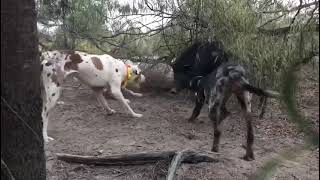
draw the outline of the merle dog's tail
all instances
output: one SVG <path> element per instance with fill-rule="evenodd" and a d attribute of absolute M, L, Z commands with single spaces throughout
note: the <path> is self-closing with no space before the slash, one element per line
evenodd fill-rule
<path fill-rule="evenodd" d="M 278 98 L 280 97 L 280 93 L 279 93 L 275 91 L 269 90 L 265 90 L 254 86 L 247 83 L 243 84 L 242 83 L 242 87 L 246 90 L 259 96 L 263 96 L 273 98 Z"/>
<path fill-rule="evenodd" d="M 270 90 L 266 90 L 256 87 L 252 85 L 251 85 L 245 81 L 242 85 L 243 88 L 251 93 L 253 93 L 259 96 L 260 96 L 260 104 L 261 112 L 259 116 L 261 120 L 261 117 L 262 119 L 264 115 L 266 110 L 267 102 L 267 98 L 280 98 L 280 93 L 275 91 Z"/>

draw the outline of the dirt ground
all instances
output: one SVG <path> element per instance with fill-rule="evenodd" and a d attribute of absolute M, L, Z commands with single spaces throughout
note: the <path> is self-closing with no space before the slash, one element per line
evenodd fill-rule
<path fill-rule="evenodd" d="M 191 113 L 194 103 L 184 95 L 176 96 L 166 92 L 145 92 L 143 97 L 139 98 L 127 96 L 131 101 L 131 106 L 135 111 L 144 115 L 143 117 L 138 119 L 129 117 L 119 103 L 113 99 L 108 100 L 110 106 L 118 112 L 110 117 L 102 110 L 91 91 L 83 85 L 78 89 L 70 86 L 77 84 L 70 79 L 65 87 L 61 100 L 65 103 L 57 105 L 50 117 L 48 134 L 55 139 L 46 146 L 48 180 L 59 180 L 67 179 L 96 180 L 136 180 L 165 179 L 167 171 L 167 162 L 159 162 L 155 164 L 140 166 L 109 167 L 97 166 L 90 166 L 79 164 L 71 164 L 57 160 L 55 153 L 66 153 L 84 155 L 101 155 L 131 153 L 150 151 L 179 150 L 188 149 L 204 151 L 210 151 L 212 143 L 213 131 L 211 123 L 207 116 L 207 106 L 204 107 L 197 123 L 188 123 L 186 119 Z M 183 180 L 191 180 L 222 179 L 224 180 L 246 179 L 271 158 L 288 149 L 303 143 L 303 136 L 290 121 L 279 102 L 272 100 L 269 104 L 264 119 L 255 118 L 254 124 L 255 130 L 255 138 L 254 149 L 256 160 L 249 162 L 239 159 L 246 151 L 241 147 L 245 142 L 246 125 L 240 115 L 240 110 L 235 101 L 229 102 L 228 107 L 233 114 L 222 122 L 222 138 L 220 144 L 220 161 L 212 163 L 188 164 L 183 164 L 178 173 Z M 319 149 L 310 151 L 304 151 L 294 160 L 285 162 L 273 175 L 273 179 L 312 180 L 319 179 Z M 317 77 L 315 79 L 312 68 L 308 66 L 304 68 L 300 78 L 298 102 L 301 112 L 310 120 L 312 127 L 319 131 L 319 85 Z M 255 117 L 260 112 L 254 101 L 253 110 Z"/>

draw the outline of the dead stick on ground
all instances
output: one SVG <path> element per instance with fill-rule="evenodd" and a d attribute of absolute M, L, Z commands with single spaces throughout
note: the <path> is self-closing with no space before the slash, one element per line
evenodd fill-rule
<path fill-rule="evenodd" d="M 176 153 L 176 151 L 165 151 L 163 152 L 153 152 L 145 153 L 127 154 L 121 155 L 99 156 L 89 156 L 73 155 L 69 154 L 61 153 L 56 154 L 59 160 L 61 160 L 72 163 L 76 163 L 89 164 L 109 166 L 120 165 L 141 165 L 151 163 L 155 163 L 159 161 L 160 160 L 166 160 L 170 161 Z M 186 163 L 212 162 L 214 162 L 218 160 L 205 154 L 193 152 L 191 151 L 185 151 L 188 152 L 186 157 L 184 158 L 183 162 Z"/>
<path fill-rule="evenodd" d="M 176 180 L 177 178 L 177 177 L 176 173 L 182 162 L 185 156 L 186 155 L 184 151 L 180 151 L 182 152 L 177 152 L 176 154 L 171 162 L 171 164 L 169 168 L 167 178 L 165 179 L 170 180 Z"/>
<path fill-rule="evenodd" d="M 154 163 L 160 160 L 165 160 L 165 159 L 169 160 L 174 156 L 175 152 L 176 151 L 164 151 L 166 152 L 145 153 L 127 154 L 121 155 L 99 156 L 100 157 L 94 156 L 87 156 L 75 155 L 60 153 L 57 154 L 58 159 L 61 160 L 68 162 L 75 163 L 89 164 L 100 165 L 110 166 L 117 165 L 138 165 L 150 163 Z"/>
<path fill-rule="evenodd" d="M 178 169 L 181 165 L 181 163 L 190 163 L 209 162 L 216 162 L 220 161 L 216 158 L 216 159 L 207 155 L 209 153 L 204 153 L 196 152 L 188 150 L 182 150 L 184 151 L 176 152 L 171 162 L 171 164 L 168 171 L 167 180 L 176 180 L 177 178 L 176 171 L 177 173 Z M 218 153 L 215 153 L 215 155 L 218 155 Z M 210 154 L 212 154 L 211 152 Z"/>

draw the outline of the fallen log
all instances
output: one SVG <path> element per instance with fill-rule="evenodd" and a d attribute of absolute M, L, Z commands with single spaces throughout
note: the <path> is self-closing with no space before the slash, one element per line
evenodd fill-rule
<path fill-rule="evenodd" d="M 177 178 L 176 171 L 177 173 L 178 169 L 180 166 L 182 162 L 186 156 L 186 152 L 185 154 L 182 150 L 182 152 L 177 152 L 177 154 L 176 154 L 171 162 L 171 164 L 168 170 L 168 174 L 166 179 L 169 180 L 176 180 Z"/>
<path fill-rule="evenodd" d="M 71 163 L 78 163 L 90 165 L 116 166 L 131 165 L 141 165 L 146 164 L 155 163 L 161 160 L 166 160 L 170 161 L 176 154 L 176 151 L 166 151 L 162 152 L 148 152 L 144 153 L 126 154 L 120 155 L 98 156 L 89 156 L 75 155 L 63 153 L 56 153 L 58 159 Z M 218 160 L 214 158 L 203 153 L 198 153 L 191 151 L 186 151 L 184 156 L 183 163 L 189 163 L 212 162 L 217 162 Z"/>

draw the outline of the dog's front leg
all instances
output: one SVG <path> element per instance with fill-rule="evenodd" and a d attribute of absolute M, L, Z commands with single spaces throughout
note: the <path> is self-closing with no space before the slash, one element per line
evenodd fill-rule
<path fill-rule="evenodd" d="M 251 97 L 249 93 L 250 92 L 245 91 L 240 94 L 237 95 L 237 98 L 241 106 L 242 112 L 243 115 L 246 121 L 247 127 L 247 138 L 246 153 L 244 157 L 243 158 L 248 161 L 254 160 L 254 153 L 252 148 L 254 141 L 254 136 L 252 123 L 251 108 Z"/>
<path fill-rule="evenodd" d="M 128 102 L 124 97 L 121 91 L 120 86 L 111 86 L 111 91 L 114 97 L 121 102 L 122 102 L 122 103 L 128 110 L 133 117 L 137 117 L 138 118 L 144 116 L 141 114 L 135 113 L 131 108 L 128 103 Z"/>
<path fill-rule="evenodd" d="M 122 90 L 132 95 L 133 96 L 140 97 L 144 96 L 140 93 L 136 93 L 131 90 L 128 89 L 124 87 L 122 87 Z"/>
<path fill-rule="evenodd" d="M 204 103 L 205 99 L 203 91 L 202 92 L 198 92 L 196 96 L 196 106 L 194 107 L 191 117 L 187 120 L 190 122 L 194 122 L 194 121 L 198 116 L 199 115 Z"/>

